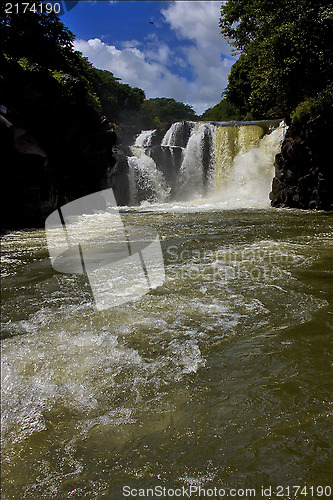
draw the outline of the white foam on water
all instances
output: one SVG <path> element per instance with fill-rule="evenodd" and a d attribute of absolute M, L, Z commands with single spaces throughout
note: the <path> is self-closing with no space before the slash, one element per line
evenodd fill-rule
<path fill-rule="evenodd" d="M 116 336 L 107 331 L 98 332 L 94 330 L 81 328 L 76 332 L 70 330 L 58 320 L 53 327 L 51 321 L 56 319 L 51 311 L 44 311 L 44 314 L 37 314 L 35 319 L 23 322 L 21 326 L 26 329 L 27 334 L 4 340 L 2 350 L 2 360 L 4 368 L 2 372 L 2 421 L 3 439 L 8 440 L 23 439 L 32 433 L 44 429 L 43 412 L 53 407 L 56 402 L 88 412 L 98 405 L 98 384 L 94 378 L 106 374 L 110 368 L 118 369 L 127 364 L 134 366 L 142 364 L 141 358 L 135 350 L 127 349 L 119 345 Z M 108 383 L 112 384 L 112 376 Z M 16 432 L 18 426 L 21 432 Z"/>
<path fill-rule="evenodd" d="M 147 324 L 142 317 L 142 309 L 133 304 L 120 308 L 117 315 L 109 314 L 110 320 L 115 323 L 112 329 L 105 327 L 105 318 L 93 314 L 85 305 L 82 316 L 75 306 L 62 306 L 60 310 L 44 307 L 29 319 L 8 325 L 11 331 L 19 330 L 20 334 L 2 341 L 2 437 L 3 443 L 13 443 L 22 441 L 32 434 L 45 429 L 45 412 L 59 406 L 80 412 L 90 419 L 103 408 L 107 419 L 114 420 L 112 412 L 120 410 L 125 413 L 133 410 L 126 405 L 140 405 L 148 388 L 156 390 L 160 393 L 160 388 L 181 380 L 184 375 L 196 372 L 204 363 L 196 338 L 191 334 L 190 338 L 183 339 L 177 326 L 169 332 L 170 324 L 147 312 Z M 123 341 L 142 329 L 155 329 L 156 340 L 165 335 L 167 340 L 160 356 L 143 355 L 140 348 L 127 347 Z M 124 407 L 119 409 L 119 398 L 123 399 Z M 138 341 L 141 346 L 142 342 L 139 336 Z"/>
<path fill-rule="evenodd" d="M 49 411 L 69 411 L 78 416 L 78 430 L 83 436 L 95 427 L 133 424 L 141 413 L 170 411 L 170 401 L 165 397 L 178 382 L 184 386 L 184 378 L 193 376 L 206 366 L 206 359 L 216 343 L 220 343 L 233 336 L 278 330 L 311 320 L 313 312 L 328 304 L 299 288 L 292 272 L 298 266 L 303 268 L 311 264 L 311 248 L 305 254 L 302 245 L 265 240 L 247 244 L 229 245 L 222 244 L 217 255 L 207 253 L 202 259 L 189 257 L 166 266 L 166 280 L 164 287 L 136 302 L 101 313 L 96 313 L 89 302 L 73 303 L 74 288 L 70 285 L 66 290 L 67 304 L 57 290 L 51 293 L 47 304 L 44 297 L 35 296 L 35 301 L 40 301 L 40 309 L 23 320 L 7 322 L 6 328 L 13 336 L 2 341 L 2 438 L 6 455 L 14 444 L 23 442 L 30 436 L 46 429 L 46 418 Z"/>

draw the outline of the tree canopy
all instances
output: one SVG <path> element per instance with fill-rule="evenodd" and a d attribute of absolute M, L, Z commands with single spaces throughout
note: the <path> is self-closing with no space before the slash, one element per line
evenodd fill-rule
<path fill-rule="evenodd" d="M 240 111 L 226 99 L 222 99 L 218 104 L 211 108 L 208 108 L 202 115 L 200 119 L 210 121 L 223 121 L 240 120 L 242 117 Z"/>
<path fill-rule="evenodd" d="M 151 120 L 153 126 L 157 126 L 162 123 L 173 122 L 183 120 L 195 120 L 197 117 L 193 109 L 190 105 L 179 102 L 172 98 L 152 98 L 144 102 L 142 108 L 144 113 L 149 120 Z"/>
<path fill-rule="evenodd" d="M 229 0 L 221 6 L 220 28 L 223 35 L 229 38 L 236 51 L 240 56 L 232 67 L 225 95 L 243 114 L 250 113 L 257 118 L 281 116 L 288 116 L 301 102 L 314 96 L 332 87 L 333 59 L 333 11 L 332 2 L 327 0 Z"/>
<path fill-rule="evenodd" d="M 23 13 L 23 9 L 10 13 L 6 13 L 5 9 L 0 9 L 0 36 L 2 52 L 17 60 L 22 58 L 26 58 L 30 62 L 47 68 L 68 70 L 79 63 L 78 53 L 74 51 L 73 44 L 75 37 L 73 33 L 62 23 L 57 15 L 53 13 L 44 13 L 40 10 L 32 11 L 28 9 Z"/>

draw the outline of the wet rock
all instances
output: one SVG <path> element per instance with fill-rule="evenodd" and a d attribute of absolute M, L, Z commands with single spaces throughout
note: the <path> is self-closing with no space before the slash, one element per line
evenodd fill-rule
<path fill-rule="evenodd" d="M 129 178 L 129 167 L 127 159 L 127 153 L 129 156 L 130 152 L 125 149 L 118 148 L 115 152 L 116 157 L 117 161 L 113 168 L 110 171 L 108 176 L 111 180 L 111 186 L 113 190 L 117 205 L 130 205 Z"/>
<path fill-rule="evenodd" d="M 312 116 L 303 118 L 298 120 L 289 127 L 281 149 L 281 153 L 275 156 L 275 176 L 273 180 L 270 196 L 272 206 L 279 207 L 286 207 L 306 209 L 333 210 L 333 165 L 331 149 L 331 142 L 333 135 L 333 107 L 328 107 Z"/>

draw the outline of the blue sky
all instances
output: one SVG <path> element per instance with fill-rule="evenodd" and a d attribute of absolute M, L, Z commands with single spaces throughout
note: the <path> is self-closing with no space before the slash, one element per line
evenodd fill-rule
<path fill-rule="evenodd" d="M 218 24 L 221 1 L 188 1 L 126 0 L 114 1 L 81 1 L 71 10 L 63 15 L 61 20 L 76 35 L 75 48 L 83 53 L 96 67 L 109 70 L 124 83 L 144 89 L 147 98 L 162 97 L 171 97 L 179 101 L 192 105 L 198 114 L 219 102 L 223 91 L 227 83 L 227 77 L 234 59 L 231 55 L 231 48 L 225 39 L 220 34 Z"/>

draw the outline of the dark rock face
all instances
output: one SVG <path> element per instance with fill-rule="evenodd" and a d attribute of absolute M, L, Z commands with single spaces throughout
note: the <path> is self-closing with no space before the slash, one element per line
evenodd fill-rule
<path fill-rule="evenodd" d="M 110 187 L 112 187 L 115 198 L 117 205 L 128 205 L 130 200 L 129 183 L 129 167 L 127 157 L 130 153 L 129 148 L 123 147 L 125 148 L 117 148 L 116 153 L 117 161 L 114 167 L 111 169 L 109 178 L 110 180 Z"/>
<path fill-rule="evenodd" d="M 285 207 L 306 209 L 333 210 L 333 168 L 332 149 L 333 127 L 333 108 L 331 107 L 310 117 L 299 119 L 289 127 L 281 149 L 281 153 L 276 156 L 275 163 L 275 175 L 270 196 L 272 206 L 279 207 Z"/>
<path fill-rule="evenodd" d="M 40 69 L 25 71 L 18 65 L 1 60 L 0 69 L 2 78 L 0 92 L 0 138 L 2 190 L 2 230 L 18 229 L 33 227 L 43 227 L 47 216 L 58 207 L 70 201 L 110 186 L 109 175 L 116 161 L 113 149 L 116 139 L 115 127 L 93 107 L 88 104 L 86 88 L 81 81 L 67 75 L 59 81 L 52 77 L 47 70 Z"/>

